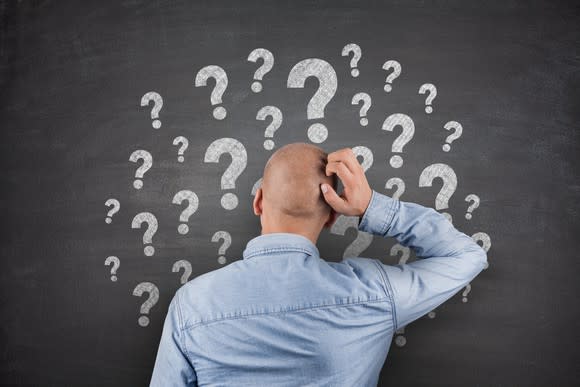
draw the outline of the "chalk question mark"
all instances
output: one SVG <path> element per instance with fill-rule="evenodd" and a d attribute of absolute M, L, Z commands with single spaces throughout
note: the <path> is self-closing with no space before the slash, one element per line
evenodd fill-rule
<path fill-rule="evenodd" d="M 350 43 L 343 47 L 341 55 L 344 56 L 350 56 L 350 53 L 353 53 L 352 57 L 350 61 L 351 74 L 354 78 L 359 76 L 359 71 L 357 67 L 358 62 L 362 55 L 361 47 L 354 43 Z"/>
<path fill-rule="evenodd" d="M 389 179 L 386 183 L 385 188 L 389 190 L 393 188 L 393 186 L 397 187 L 397 190 L 393 193 L 391 197 L 395 199 L 399 200 L 401 196 L 405 191 L 405 184 L 404 182 L 401 178 L 395 177 Z"/>
<path fill-rule="evenodd" d="M 382 127 L 383 130 L 392 131 L 397 126 L 401 126 L 402 130 L 401 134 L 394 141 L 391 148 L 392 152 L 403 153 L 403 147 L 413 138 L 415 130 L 414 122 L 408 115 L 400 113 L 395 113 L 386 118 Z M 397 155 L 393 155 L 390 160 L 390 165 L 394 168 L 400 168 L 403 164 L 403 160 L 401 156 Z"/>
<path fill-rule="evenodd" d="M 222 265 L 226 263 L 226 259 L 225 255 L 227 250 L 230 246 L 232 241 L 231 235 L 225 231 L 218 231 L 213 234 L 212 238 L 212 242 L 218 242 L 223 239 L 223 244 L 219 247 L 218 252 L 220 255 L 218 259 L 218 263 L 222 264 Z"/>
<path fill-rule="evenodd" d="M 433 110 L 432 105 L 431 107 L 432 102 L 435 98 L 437 95 L 437 90 L 434 84 L 426 83 L 421 86 L 419 90 L 419 94 L 424 94 L 428 91 L 428 95 L 425 101 L 425 111 L 427 114 L 431 114 Z"/>
<path fill-rule="evenodd" d="M 118 200 L 113 198 L 109 198 L 104 204 L 108 207 L 112 207 L 110 206 L 114 207 L 107 212 L 107 217 L 104 221 L 108 224 L 111 224 L 113 215 L 117 213 L 120 209 L 120 204 Z"/>
<path fill-rule="evenodd" d="M 268 116 L 272 117 L 272 120 L 266 129 L 264 136 L 266 137 L 273 138 L 276 130 L 278 130 L 282 123 L 283 119 L 282 113 L 278 107 L 272 106 L 263 106 L 257 113 L 256 119 L 264 121 Z M 263 145 L 266 150 L 271 150 L 274 148 L 275 144 L 273 140 L 268 139 L 265 140 Z"/>
<path fill-rule="evenodd" d="M 319 83 L 319 87 L 309 102 L 307 108 L 307 118 L 310 120 L 324 118 L 324 111 L 326 106 L 334 96 L 336 92 L 338 83 L 336 73 L 333 67 L 327 62 L 321 59 L 310 58 L 298 62 L 290 71 L 287 81 L 287 88 L 304 88 L 305 80 L 310 77 L 314 77 L 318 79 Z M 326 141 L 328 134 L 328 130 L 322 123 L 313 123 L 308 130 L 308 138 L 315 143 L 320 143 Z"/>
<path fill-rule="evenodd" d="M 222 154 L 229 153 L 232 159 L 231 163 L 222 176 L 221 181 L 221 189 L 231 189 L 235 188 L 235 180 L 239 177 L 246 167 L 247 163 L 247 155 L 246 150 L 242 143 L 235 139 L 231 138 L 221 138 L 212 142 L 206 150 L 204 158 L 204 162 L 218 163 Z M 232 193 L 225 193 L 221 199 L 221 204 L 224 209 L 231 210 L 237 207 L 238 203 L 238 199 L 236 195 Z"/>
<path fill-rule="evenodd" d="M 258 189 L 259 187 L 260 189 L 263 178 L 259 178 L 254 184 L 252 187 L 251 191 L 251 195 L 254 196 L 255 196 Z"/>
<path fill-rule="evenodd" d="M 392 83 L 395 79 L 399 77 L 401 73 L 401 67 L 400 63 L 394 60 L 390 60 L 386 62 L 385 62 L 382 68 L 387 71 L 392 69 L 393 71 L 387 76 L 386 81 L 387 83 L 385 84 L 384 89 L 386 92 L 390 92 L 392 89 Z"/>
<path fill-rule="evenodd" d="M 147 228 L 144 234 L 142 239 L 144 244 L 152 244 L 152 239 L 158 228 L 158 222 L 156 216 L 149 212 L 142 212 L 134 216 L 132 223 L 132 228 L 134 229 L 141 228 L 142 223 L 147 223 Z M 147 256 L 152 256 L 155 251 L 153 245 L 144 247 L 144 254 Z"/>
<path fill-rule="evenodd" d="M 228 80 L 226 72 L 219 66 L 213 65 L 209 65 L 198 71 L 195 80 L 195 86 L 198 87 L 207 85 L 207 81 L 210 77 L 215 79 L 215 85 L 211 93 L 210 99 L 212 106 L 222 104 L 222 97 L 228 85 Z M 221 120 L 225 118 L 227 114 L 227 110 L 222 106 L 216 106 L 213 111 L 213 115 L 215 119 Z"/>
<path fill-rule="evenodd" d="M 471 203 L 469 206 L 465 215 L 465 218 L 469 220 L 472 219 L 472 213 L 475 209 L 479 207 L 480 202 L 480 198 L 477 195 L 473 194 L 469 194 L 465 199 L 466 202 Z"/>
<path fill-rule="evenodd" d="M 398 264 L 406 264 L 410 256 L 410 248 L 408 247 L 402 246 L 402 245 L 398 243 L 394 245 L 393 245 L 390 251 L 390 255 L 396 257 L 398 257 L 399 253 L 401 253 L 401 256 L 398 262 Z"/>
<path fill-rule="evenodd" d="M 152 123 L 153 128 L 158 129 L 161 127 L 161 121 L 156 118 L 159 118 L 159 113 L 162 108 L 163 104 L 163 100 L 161 96 L 156 92 L 152 91 L 153 92 L 149 92 L 142 96 L 141 101 L 141 107 L 148 106 L 152 100 L 154 105 L 151 111 L 151 119 L 155 119 Z"/>
<path fill-rule="evenodd" d="M 446 142 L 447 143 L 442 146 L 443 151 L 448 152 L 450 151 L 451 147 L 451 143 L 455 140 L 461 137 L 462 133 L 462 126 L 459 122 L 455 121 L 448 121 L 444 126 L 445 129 L 448 130 L 454 129 L 454 132 L 450 135 L 446 137 Z"/>
<path fill-rule="evenodd" d="M 394 333 L 397 335 L 395 339 L 395 343 L 398 347 L 402 347 L 405 346 L 407 341 L 405 335 L 404 337 L 405 331 L 405 327 L 403 327 L 399 329 Z"/>
<path fill-rule="evenodd" d="M 268 73 L 272 68 L 274 64 L 274 59 L 273 55 L 269 50 L 262 48 L 257 48 L 252 51 L 249 55 L 247 60 L 255 63 L 259 59 L 263 59 L 263 64 L 255 71 L 253 79 L 256 81 L 252 83 L 251 88 L 254 93 L 259 93 L 262 89 L 262 85 L 259 81 L 263 79 L 264 75 Z"/>
<path fill-rule="evenodd" d="M 478 232 L 472 235 L 472 239 L 477 243 L 481 242 L 481 245 L 483 249 L 486 253 L 490 250 L 491 246 L 492 246 L 490 236 L 487 234 L 483 232 Z M 487 269 L 489 266 L 488 262 L 486 261 L 484 269 Z"/>
<path fill-rule="evenodd" d="M 439 210 L 448 208 L 448 202 L 455 191 L 458 183 L 456 175 L 453 169 L 448 165 L 440 163 L 435 163 L 425 168 L 422 172 L 419 179 L 419 187 L 431 187 L 434 179 L 439 178 L 443 180 L 443 184 L 439 193 L 437 194 L 435 204 L 435 209 Z"/>
<path fill-rule="evenodd" d="M 463 303 L 467 303 L 468 301 L 467 295 L 471 290 L 471 285 L 469 282 L 465 288 L 464 292 L 462 294 L 462 301 Z"/>
<path fill-rule="evenodd" d="M 337 235 L 345 235 L 346 230 L 350 228 L 354 228 L 358 234 L 356 239 L 349 245 L 348 245 L 343 254 L 343 258 L 353 257 L 357 257 L 369 247 L 373 240 L 373 235 L 362 231 L 358 230 L 359 217 L 353 216 L 348 216 L 340 215 L 332 226 L 330 232 Z"/>
<path fill-rule="evenodd" d="M 171 203 L 181 205 L 182 201 L 187 201 L 188 205 L 186 209 L 181 212 L 180 217 L 180 221 L 184 222 L 178 226 L 178 232 L 183 235 L 187 234 L 189 230 L 187 223 L 191 215 L 197 211 L 199 203 L 198 196 L 194 192 L 187 190 L 182 190 L 175 194 Z"/>
<path fill-rule="evenodd" d="M 176 146 L 180 144 L 182 144 L 181 145 L 178 151 L 178 162 L 182 163 L 183 161 L 184 163 L 184 154 L 185 150 L 187 150 L 189 143 L 188 139 L 182 136 L 178 136 L 173 139 L 173 145 Z"/>
<path fill-rule="evenodd" d="M 135 150 L 130 156 L 129 161 L 136 163 L 139 160 L 143 160 L 142 164 L 135 173 L 136 180 L 134 180 L 133 185 L 135 189 L 141 189 L 143 185 L 143 181 L 141 180 L 146 172 L 150 169 L 153 163 L 153 158 L 151 154 L 147 151 L 143 150 Z"/>
<path fill-rule="evenodd" d="M 356 157 L 362 157 L 362 162 L 360 163 L 365 173 L 372 165 L 374 159 L 372 151 L 367 147 L 363 146 L 356 146 L 352 148 L 352 150 Z"/>
<path fill-rule="evenodd" d="M 353 96 L 351 103 L 353 105 L 360 105 L 361 100 L 363 102 L 363 106 L 361 107 L 359 112 L 360 120 L 360 124 L 363 126 L 368 126 L 368 120 L 366 117 L 368 111 L 372 105 L 371 98 L 368 94 L 363 92 L 359 92 Z"/>
<path fill-rule="evenodd" d="M 120 265 L 120 261 L 118 257 L 114 256 L 111 256 L 107 257 L 104 263 L 105 266 L 110 266 L 112 262 L 113 266 L 110 272 L 111 276 L 111 278 L 110 276 L 111 281 L 116 282 L 117 280 L 116 272 Z"/>
<path fill-rule="evenodd" d="M 159 291 L 156 285 L 150 282 L 142 282 L 137 285 L 134 289 L 132 294 L 135 296 L 141 297 L 144 292 L 150 293 L 148 299 L 142 304 L 140 308 L 140 313 L 144 315 L 142 316 L 139 317 L 138 322 L 141 327 L 145 327 L 149 325 L 149 318 L 145 314 L 149 314 L 150 310 L 157 302 L 159 298 Z"/>
<path fill-rule="evenodd" d="M 180 282 L 181 284 L 185 284 L 189 279 L 192 273 L 192 266 L 190 262 L 186 260 L 179 260 L 174 263 L 172 267 L 172 272 L 176 273 L 183 269 L 184 271 L 183 275 L 181 277 Z"/>

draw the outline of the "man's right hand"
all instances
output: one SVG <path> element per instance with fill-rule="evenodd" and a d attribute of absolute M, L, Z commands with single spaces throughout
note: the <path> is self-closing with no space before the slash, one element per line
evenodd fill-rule
<path fill-rule="evenodd" d="M 326 175 L 329 176 L 336 174 L 343 184 L 344 189 L 340 196 L 336 192 L 329 184 L 321 184 L 321 190 L 326 201 L 337 213 L 349 216 L 363 216 L 371 200 L 372 192 L 362 168 L 351 148 L 346 148 L 330 153 L 327 158 Z"/>

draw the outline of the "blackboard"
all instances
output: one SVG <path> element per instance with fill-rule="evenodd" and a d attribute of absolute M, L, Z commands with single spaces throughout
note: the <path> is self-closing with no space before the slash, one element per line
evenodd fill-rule
<path fill-rule="evenodd" d="M 317 122 L 327 127 L 327 138 L 318 145 L 326 151 L 359 146 L 372 150 L 373 163 L 366 172 L 373 189 L 393 195 L 384 185 L 395 176 L 407 185 L 401 198 L 449 213 L 456 227 L 470 236 L 482 231 L 490 237 L 489 267 L 466 288 L 429 315 L 410 324 L 392 347 L 381 374 L 380 385 L 512 386 L 579 385 L 580 348 L 578 301 L 580 168 L 580 8 L 576 2 L 473 2 L 455 1 L 353 2 L 333 1 L 253 2 L 87 2 L 2 1 L 0 27 L 1 207 L 2 211 L 0 297 L 1 354 L 0 380 L 3 385 L 68 386 L 145 386 L 149 382 L 167 306 L 185 271 L 171 271 L 178 260 L 191 262 L 191 279 L 239 259 L 247 241 L 259 234 L 259 221 L 251 211 L 252 190 L 271 152 L 286 142 L 311 142 L 306 129 Z M 306 78 L 303 87 L 287 87 L 291 68 L 305 59 L 323 59 L 336 72 L 336 92 L 323 111 L 308 117 L 307 105 L 319 86 L 315 77 Z M 221 138 L 233 138 L 243 145 L 248 163 L 230 188 L 220 181 L 233 157 L 225 155 L 216 163 L 203 161 L 209 145 Z M 458 182 L 446 204 L 435 200 L 443 185 L 437 177 L 430 187 L 418 184 L 425 167 L 439 163 L 451 166 Z M 338 262 L 358 233 L 352 228 L 341 235 L 324 231 L 317 245 L 325 259 Z M 415 131 L 400 153 L 392 150 L 402 128 L 382 129 L 388 117 L 401 112 L 413 120 Z M 197 74 L 206 66 L 220 66 L 229 80 L 220 102 L 213 105 L 209 97 L 217 82 L 212 77 L 196 86 Z M 395 241 L 376 238 L 360 255 L 395 264 L 402 257 L 389 254 Z M 261 76 L 261 92 L 252 91 L 255 73 L 264 63 L 247 59 L 256 48 L 266 48 L 275 58 L 271 70 Z M 135 216 L 143 211 L 154 214 L 159 224 L 150 244 L 142 243 L 146 227 L 132 228 Z M 268 138 L 265 132 L 272 118 L 255 119 L 263 106 L 276 106 L 284 114 L 281 126 Z M 154 159 L 138 190 L 133 185 L 142 160 L 130 162 L 132 152 L 146 149 Z M 194 192 L 199 206 L 183 223 L 179 218 L 188 205 L 171 202 L 181 189 Z M 156 285 L 159 299 L 143 314 L 141 308 L 151 294 L 132 295 L 143 281 Z M 372 97 L 366 127 L 360 124 L 362 105 L 353 105 L 351 99 L 361 91 Z M 462 124 L 462 133 L 445 153 L 446 138 L 457 130 L 444 127 L 452 121 Z M 157 124 L 151 114 L 156 104 L 143 96 L 155 91 L 163 100 Z M 432 91 L 418 93 L 424 83 L 437 86 L 431 114 L 424 109 Z M 238 205 L 225 210 L 219 202 L 225 193 L 236 194 Z M 401 75 L 387 83 L 394 70 L 382 69 L 387 60 L 400 63 Z M 107 224 L 107 199 L 117 199 L 121 206 Z M 181 145 L 178 135 L 189 139 L 183 162 L 177 161 Z M 107 257 L 119 258 L 113 282 Z M 468 212 L 470 193 L 478 196 L 480 206 Z M 224 119 L 214 119 L 213 109 L 221 106 L 228 112 Z M 353 48 L 349 43 L 360 46 L 361 56 L 352 68 Z M 223 232 L 212 239 L 219 230 L 231 234 L 231 245 L 224 246 Z M 398 169 L 389 163 L 396 154 L 404 160 Z M 263 146 L 267 139 L 275 141 L 272 151 Z M 144 255 L 147 245 L 156 249 L 151 256 Z M 181 223 L 189 227 L 184 235 L 177 230 Z"/>

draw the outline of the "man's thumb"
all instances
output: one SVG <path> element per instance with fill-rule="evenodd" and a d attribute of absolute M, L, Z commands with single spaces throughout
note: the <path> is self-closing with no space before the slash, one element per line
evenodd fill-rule
<path fill-rule="evenodd" d="M 321 184 L 321 188 L 324 197 L 326 201 L 335 211 L 339 212 L 343 209 L 344 203 L 343 199 L 339 197 L 335 191 L 330 185 L 326 184 Z"/>

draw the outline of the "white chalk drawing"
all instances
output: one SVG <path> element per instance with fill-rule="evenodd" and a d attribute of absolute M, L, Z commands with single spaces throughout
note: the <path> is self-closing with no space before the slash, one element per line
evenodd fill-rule
<path fill-rule="evenodd" d="M 230 233 L 225 231 L 218 231 L 213 234 L 211 241 L 216 243 L 223 239 L 223 243 L 219 246 L 218 253 L 220 255 L 218 259 L 218 263 L 222 265 L 226 263 L 226 259 L 225 255 L 227 250 L 230 246 L 232 242 L 232 239 Z"/>
<path fill-rule="evenodd" d="M 352 148 L 353 153 L 358 157 L 362 157 L 363 161 L 360 163 L 365 173 L 373 164 L 374 159 L 372 151 L 367 147 L 365 146 L 356 146 Z"/>
<path fill-rule="evenodd" d="M 178 151 L 178 162 L 183 163 L 184 161 L 184 153 L 187 149 L 189 145 L 189 143 L 188 139 L 182 136 L 178 136 L 173 139 L 173 145 L 176 146 L 180 144 L 182 144 L 181 145 Z"/>
<path fill-rule="evenodd" d="M 408 115 L 400 113 L 396 113 L 387 117 L 384 122 L 382 128 L 383 130 L 392 131 L 395 127 L 400 126 L 402 127 L 402 131 L 392 144 L 391 151 L 394 153 L 402 153 L 405 145 L 410 142 L 414 135 L 415 127 L 413 120 Z M 402 157 L 398 155 L 393 155 L 390 160 L 390 165 L 394 168 L 399 168 L 403 165 L 403 161 Z"/>
<path fill-rule="evenodd" d="M 477 243 L 481 242 L 481 245 L 484 251 L 487 253 L 490 249 L 492 245 L 491 243 L 491 239 L 489 235 L 483 232 L 478 232 L 472 235 L 472 239 Z M 489 264 L 487 261 L 484 268 L 485 269 L 489 268 Z"/>
<path fill-rule="evenodd" d="M 407 327 L 402 327 L 395 332 L 395 340 L 394 340 L 397 347 L 402 347 L 406 345 L 407 341 L 405 335 L 405 328 Z"/>
<path fill-rule="evenodd" d="M 143 150 L 135 150 L 130 156 L 129 161 L 136 163 L 139 160 L 143 160 L 142 164 L 137 170 L 135 174 L 136 181 L 134 179 L 133 185 L 135 189 L 141 189 L 143 186 L 143 181 L 141 180 L 146 172 L 152 167 L 153 162 L 153 158 L 151 154 L 147 151 Z"/>
<path fill-rule="evenodd" d="M 188 205 L 186 209 L 182 211 L 179 218 L 182 223 L 178 227 L 178 232 L 183 235 L 188 234 L 189 228 L 186 223 L 189 221 L 189 217 L 194 214 L 197 210 L 199 205 L 199 201 L 198 197 L 194 192 L 187 190 L 182 190 L 174 195 L 172 202 L 174 204 L 181 205 L 183 201 L 187 201 Z"/>
<path fill-rule="evenodd" d="M 134 289 L 132 294 L 135 296 L 141 297 L 145 292 L 149 294 L 147 300 L 141 305 L 140 309 L 140 313 L 144 315 L 139 317 L 138 322 L 141 327 L 145 327 L 149 325 L 149 317 L 146 316 L 150 311 L 152 307 L 156 304 L 159 298 L 159 291 L 156 285 L 150 282 L 142 282 L 137 285 Z"/>
<path fill-rule="evenodd" d="M 254 196 L 255 196 L 257 191 L 261 186 L 261 185 L 263 178 L 261 177 L 256 181 L 252 187 L 251 191 L 251 195 Z"/>
<path fill-rule="evenodd" d="M 283 115 L 280 109 L 274 106 L 264 106 L 257 112 L 256 119 L 259 120 L 265 121 L 267 117 L 272 117 L 272 120 L 265 130 L 264 137 L 273 138 L 275 133 L 280 127 L 283 121 Z M 272 150 L 275 145 L 274 141 L 270 139 L 265 140 L 263 145 L 266 150 Z"/>
<path fill-rule="evenodd" d="M 190 262 L 186 260 L 178 260 L 173 264 L 172 268 L 172 272 L 177 273 L 178 273 L 182 268 L 184 272 L 180 279 L 180 284 L 184 284 L 189 281 L 189 277 L 191 276 L 192 272 L 192 266 Z"/>
<path fill-rule="evenodd" d="M 465 289 L 462 294 L 462 302 L 467 304 L 468 300 L 467 296 L 471 290 L 471 285 L 469 282 L 465 288 Z"/>
<path fill-rule="evenodd" d="M 222 154 L 229 153 L 232 159 L 231 163 L 225 171 L 221 179 L 221 189 L 234 189 L 236 180 L 246 168 L 247 164 L 247 155 L 246 150 L 243 144 L 237 140 L 232 138 L 221 138 L 212 142 L 207 149 L 204 158 L 204 162 L 218 163 Z M 238 199 L 236 195 L 232 193 L 225 193 L 221 199 L 221 204 L 224 209 L 231 210 L 237 207 L 238 203 Z"/>
<path fill-rule="evenodd" d="M 396 191 L 390 196 L 394 199 L 400 200 L 400 198 L 405 191 L 405 184 L 404 182 L 401 178 L 395 177 L 389 179 L 386 183 L 385 188 L 389 190 L 393 188 L 393 186 L 397 187 Z"/>
<path fill-rule="evenodd" d="M 363 106 L 359 109 L 360 122 L 361 126 L 367 126 L 368 124 L 367 113 L 371 106 L 372 106 L 372 102 L 371 98 L 368 94 L 363 92 L 359 92 L 352 97 L 351 104 L 354 105 L 360 105 L 361 100 L 363 102 Z"/>
<path fill-rule="evenodd" d="M 479 207 L 480 203 L 480 198 L 475 194 L 470 194 L 466 196 L 465 201 L 472 204 L 469 205 L 469 206 L 465 215 L 465 218 L 469 220 L 472 219 L 472 214 L 475 209 Z"/>
<path fill-rule="evenodd" d="M 419 178 L 419 187 L 431 187 L 434 179 L 438 178 L 442 179 L 443 183 L 442 187 L 436 197 L 435 205 L 435 209 L 439 210 L 442 209 L 446 209 L 449 207 L 448 202 L 455 191 L 458 183 L 456 175 L 453 169 L 448 165 L 441 163 L 436 163 L 426 167 L 422 172 Z"/>
<path fill-rule="evenodd" d="M 210 99 L 212 106 L 222 104 L 222 97 L 228 85 L 228 78 L 224 69 L 219 66 L 213 65 L 209 65 L 199 70 L 195 79 L 195 87 L 207 86 L 207 81 L 210 77 L 215 79 L 215 85 L 210 95 Z M 227 116 L 227 110 L 222 106 L 216 106 L 213 111 L 213 115 L 215 119 L 222 120 Z"/>
<path fill-rule="evenodd" d="M 430 115 L 433 111 L 432 103 L 435 98 L 437 95 L 437 90 L 435 85 L 428 83 L 421 85 L 420 89 L 419 90 L 419 94 L 423 94 L 427 93 L 428 94 L 425 100 L 425 112 Z"/>
<path fill-rule="evenodd" d="M 263 64 L 255 71 L 253 79 L 256 80 L 251 84 L 251 89 L 254 93 L 258 93 L 262 91 L 262 85 L 260 81 L 262 81 L 264 76 L 273 68 L 274 62 L 274 57 L 272 53 L 268 50 L 263 48 L 257 48 L 252 51 L 249 55 L 247 59 L 248 61 L 256 63 L 259 59 L 263 59 Z"/>
<path fill-rule="evenodd" d="M 294 65 L 290 71 L 288 76 L 287 83 L 287 88 L 303 88 L 307 78 L 314 77 L 318 79 L 319 83 L 318 89 L 309 102 L 307 106 L 307 116 L 308 120 L 324 118 L 324 113 L 326 105 L 331 101 L 335 94 L 338 86 L 338 82 L 336 73 L 333 67 L 327 62 L 321 59 L 314 58 L 310 58 L 301 61 Z M 309 128 L 307 133 L 310 140 L 315 143 L 322 143 L 328 138 L 328 131 L 326 126 L 320 123 L 314 123 Z"/>
<path fill-rule="evenodd" d="M 353 54 L 350 63 L 351 73 L 352 77 L 359 77 L 359 70 L 357 67 L 359 61 L 362 55 L 361 47 L 354 43 L 349 43 L 343 47 L 341 54 L 343 56 L 350 56 L 351 52 Z"/>
<path fill-rule="evenodd" d="M 120 261 L 118 257 L 114 256 L 110 256 L 108 257 L 107 257 L 104 263 L 105 266 L 109 266 L 113 263 L 113 266 L 110 271 L 111 276 L 110 278 L 112 282 L 116 282 L 118 278 L 116 276 L 118 268 L 120 267 Z"/>
<path fill-rule="evenodd" d="M 152 123 L 153 128 L 158 129 L 160 128 L 162 124 L 160 120 L 158 120 L 159 116 L 159 113 L 162 108 L 163 104 L 163 100 L 161 96 L 157 92 L 151 91 L 142 96 L 141 101 L 141 106 L 149 106 L 150 102 L 153 101 L 154 105 L 150 112 L 151 117 L 154 121 Z"/>
<path fill-rule="evenodd" d="M 410 248 L 408 247 L 402 246 L 402 245 L 398 243 L 394 245 L 393 245 L 390 251 L 390 255 L 396 257 L 398 257 L 399 253 L 401 253 L 401 256 L 398 262 L 398 264 L 406 264 L 410 256 Z"/>
<path fill-rule="evenodd" d="M 461 137 L 463 129 L 461 124 L 459 122 L 455 121 L 449 121 L 444 125 L 444 129 L 449 130 L 447 131 L 454 129 L 453 133 L 451 135 L 447 136 L 445 142 L 446 142 L 442 147 L 443 151 L 448 152 L 451 150 L 451 143 L 455 140 L 459 139 Z"/>
<path fill-rule="evenodd" d="M 117 199 L 111 198 L 104 203 L 108 207 L 112 207 L 110 206 L 114 207 L 108 211 L 107 214 L 105 221 L 108 225 L 112 223 L 112 218 L 120 209 L 120 203 Z"/>
<path fill-rule="evenodd" d="M 357 238 L 350 244 L 347 247 L 343 253 L 343 258 L 354 257 L 359 257 L 361 253 L 365 251 L 371 244 L 373 240 L 373 235 L 362 231 L 358 230 L 359 217 L 353 216 L 348 216 L 340 215 L 331 227 L 330 232 L 337 235 L 345 235 L 346 230 L 350 228 L 357 230 Z"/>
<path fill-rule="evenodd" d="M 146 256 L 150 256 L 154 255 L 155 251 L 154 247 L 152 245 L 152 240 L 158 228 L 158 222 L 156 216 L 149 212 L 142 212 L 134 216 L 131 226 L 134 229 L 141 228 L 142 223 L 147 223 L 147 228 L 143 235 L 143 244 L 149 244 L 144 249 L 144 253 Z"/>
<path fill-rule="evenodd" d="M 386 81 L 386 85 L 385 83 L 384 89 L 387 93 L 392 91 L 392 84 L 394 80 L 400 76 L 402 68 L 399 62 L 395 60 L 389 60 L 384 63 L 382 68 L 387 71 L 392 70 L 390 69 L 394 70 L 387 76 Z"/>

